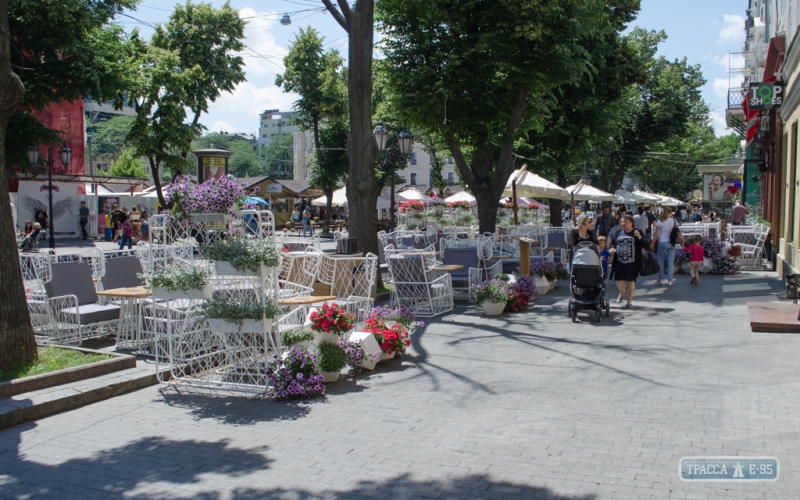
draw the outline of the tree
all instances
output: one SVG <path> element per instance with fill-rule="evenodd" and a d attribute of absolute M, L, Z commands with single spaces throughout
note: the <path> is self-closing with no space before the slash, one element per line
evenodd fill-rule
<path fill-rule="evenodd" d="M 372 134 L 373 130 L 371 101 L 372 97 L 372 78 L 374 22 L 374 0 L 358 0 L 351 9 L 346 0 L 337 0 L 337 7 L 329 0 L 321 0 L 337 22 L 348 33 L 348 81 L 347 79 L 350 130 L 347 151 L 349 167 L 347 182 L 347 193 L 349 213 L 349 227 L 350 235 L 358 239 L 360 248 L 365 252 L 378 253 L 377 229 L 375 211 L 379 190 L 375 172 L 377 148 Z"/>
<path fill-rule="evenodd" d="M 320 128 L 320 147 L 315 151 L 310 164 L 310 182 L 315 185 L 330 187 L 329 191 L 325 191 L 327 198 L 325 220 L 327 229 L 330 222 L 333 191 L 338 187 L 338 183 L 346 179 L 348 168 L 346 149 L 349 129 L 345 120 L 330 120 L 322 124 Z"/>
<path fill-rule="evenodd" d="M 263 148 L 262 153 L 264 157 L 265 167 L 264 174 L 276 178 L 287 178 L 291 179 L 293 177 L 294 139 L 292 134 L 286 133 L 281 133 L 272 137 L 269 143 Z"/>
<path fill-rule="evenodd" d="M 228 161 L 228 173 L 236 177 L 247 177 L 265 175 L 265 163 L 258 155 L 254 146 L 249 141 L 234 138 L 226 134 L 220 133 L 209 133 L 192 141 L 190 151 L 201 149 L 215 148 L 229 150 L 232 154 Z M 197 163 L 194 155 L 189 155 L 188 159 L 193 165 Z"/>
<path fill-rule="evenodd" d="M 135 5 L 135 0 L 109 0 L 101 3 L 84 0 L 62 0 L 50 3 L 43 9 L 40 2 L 32 0 L 0 1 L 0 162 L 4 178 L 9 165 L 27 166 L 25 148 L 32 140 L 35 144 L 56 143 L 60 137 L 45 128 L 31 116 L 31 109 L 41 109 L 53 102 L 70 101 L 89 95 L 101 100 L 116 95 L 126 74 L 120 56 L 123 52 L 121 29 L 107 24 L 116 14 Z M 7 182 L 0 182 L 0 222 L 0 251 L 0 371 L 36 360 L 36 344 L 28 312 L 15 238 Z M 63 26 L 64 19 L 69 19 L 69 29 L 57 30 L 53 26 Z"/>
<path fill-rule="evenodd" d="M 243 40 L 245 23 L 227 1 L 219 10 L 206 3 L 195 4 L 188 0 L 185 5 L 177 5 L 167 24 L 157 26 L 149 45 L 136 37 L 132 57 L 140 71 L 129 91 L 137 116 L 128 139 L 137 154 L 148 159 L 160 204 L 167 207 L 161 187 L 162 167 L 175 176 L 195 166 L 188 160 L 191 141 L 205 129 L 199 121 L 203 112 L 207 112 L 209 103 L 215 101 L 223 91 L 231 91 L 244 80 L 243 59 L 237 53 L 244 48 Z M 192 114 L 187 123 L 187 108 Z"/>
<path fill-rule="evenodd" d="M 328 232 L 331 213 L 332 194 L 341 176 L 338 169 L 330 172 L 322 171 L 329 166 L 338 166 L 338 161 L 329 161 L 322 158 L 331 155 L 320 155 L 320 122 L 327 119 L 340 120 L 346 117 L 346 101 L 345 84 L 338 73 L 343 61 L 337 50 L 323 52 L 323 39 L 312 27 L 305 30 L 301 28 L 284 59 L 285 72 L 276 76 L 275 85 L 282 86 L 285 93 L 295 92 L 301 97 L 294 103 L 294 107 L 299 113 L 299 117 L 292 120 L 305 129 L 311 128 L 318 160 L 316 182 L 327 197 L 326 214 L 323 226 L 323 232 Z"/>
<path fill-rule="evenodd" d="M 130 148 L 126 148 L 121 151 L 119 156 L 116 161 L 113 162 L 108 174 L 115 177 L 147 178 L 146 166 L 143 161 L 135 156 Z"/>
<path fill-rule="evenodd" d="M 439 133 L 446 141 L 460 174 L 478 201 L 480 232 L 494 231 L 499 199 L 514 167 L 514 144 L 517 139 L 543 127 L 544 119 L 557 100 L 556 91 L 560 85 L 574 82 L 591 70 L 591 58 L 587 48 L 591 41 L 606 34 L 609 26 L 615 31 L 623 29 L 622 23 L 612 24 L 611 19 L 631 17 L 638 7 L 638 1 L 530 0 L 500 0 L 493 2 L 472 2 L 385 0 L 379 4 L 379 16 L 391 77 L 403 114 L 417 127 L 428 133 Z"/>
<path fill-rule="evenodd" d="M 94 124 L 96 130 L 93 136 L 93 146 L 97 155 L 109 156 L 114 158 L 119 157 L 123 149 L 127 147 L 126 139 L 135 120 L 135 117 L 125 116 L 117 116 L 107 120 L 98 122 Z"/>

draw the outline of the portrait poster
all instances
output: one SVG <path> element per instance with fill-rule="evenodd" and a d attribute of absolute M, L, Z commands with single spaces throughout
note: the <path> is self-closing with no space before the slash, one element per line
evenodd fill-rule
<path fill-rule="evenodd" d="M 739 192 L 741 184 L 741 180 L 737 177 L 731 174 L 717 173 L 706 173 L 704 176 L 703 201 L 710 202 L 732 202 L 735 196 Z"/>
<path fill-rule="evenodd" d="M 78 197 L 78 183 L 67 183 L 53 182 L 53 220 L 50 219 L 47 181 L 37 180 L 30 181 L 24 180 L 19 183 L 17 211 L 18 211 L 18 220 L 23 224 L 28 220 L 34 222 L 36 214 L 40 209 L 44 209 L 48 215 L 48 224 L 55 229 L 54 234 L 56 238 L 79 238 L 78 210 L 79 206 Z"/>

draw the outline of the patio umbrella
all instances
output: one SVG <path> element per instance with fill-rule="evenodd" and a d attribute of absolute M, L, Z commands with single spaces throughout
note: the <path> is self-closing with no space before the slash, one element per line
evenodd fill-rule
<path fill-rule="evenodd" d="M 257 204 L 268 205 L 267 201 L 259 197 L 254 196 L 250 196 L 245 198 L 245 202 L 249 204 Z"/>
<path fill-rule="evenodd" d="M 639 197 L 641 201 L 650 202 L 660 203 L 662 198 L 658 195 L 642 191 L 634 191 L 633 194 L 638 197 Z"/>
<path fill-rule="evenodd" d="M 429 197 L 427 197 L 415 189 L 410 189 L 405 191 L 396 193 L 396 196 L 403 200 L 410 201 L 425 201 Z"/>
<path fill-rule="evenodd" d="M 521 207 L 530 208 L 538 208 L 539 204 L 531 201 L 529 198 L 518 197 L 516 201 L 517 205 Z M 513 199 L 509 197 L 510 198 L 503 198 L 500 203 L 503 205 L 513 202 Z"/>
<path fill-rule="evenodd" d="M 611 201 L 615 201 L 617 197 L 615 195 L 608 193 L 586 184 L 579 183 L 568 187 L 565 189 L 574 196 L 574 201 L 591 201 L 596 202 Z"/>
<path fill-rule="evenodd" d="M 447 203 L 464 202 L 470 203 L 468 204 L 473 205 L 476 203 L 476 198 L 472 195 L 465 191 L 460 192 L 443 200 Z"/>
<path fill-rule="evenodd" d="M 332 206 L 342 206 L 347 204 L 346 187 L 343 187 L 334 191 L 332 197 Z M 327 206 L 327 196 L 323 196 L 312 200 L 311 204 L 314 206 L 319 206 L 323 207 Z"/>
<path fill-rule="evenodd" d="M 513 197 L 512 181 L 517 177 L 516 188 L 516 197 L 534 197 L 567 200 L 571 200 L 571 194 L 565 189 L 531 172 L 516 170 L 508 180 L 502 196 L 507 197 Z"/>

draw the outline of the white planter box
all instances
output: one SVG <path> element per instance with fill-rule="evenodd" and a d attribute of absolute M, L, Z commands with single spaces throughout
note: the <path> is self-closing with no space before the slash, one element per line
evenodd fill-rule
<path fill-rule="evenodd" d="M 393 351 L 391 355 L 381 351 L 380 360 L 387 360 L 395 358 L 396 354 L 396 351 Z"/>
<path fill-rule="evenodd" d="M 489 316 L 494 316 L 501 315 L 506 306 L 505 302 L 494 303 L 490 302 L 482 302 L 481 305 L 483 309 L 485 314 Z"/>
<path fill-rule="evenodd" d="M 247 319 L 243 320 L 241 328 L 237 323 L 215 318 L 208 318 L 210 332 L 231 333 L 264 333 L 272 330 L 272 319 L 257 320 Z"/>
<path fill-rule="evenodd" d="M 538 294 L 540 296 L 546 295 L 550 290 L 551 286 L 549 281 L 545 278 L 537 276 L 535 278 Z"/>
<path fill-rule="evenodd" d="M 268 268 L 262 264 L 258 274 L 247 268 L 243 271 L 241 271 L 232 266 L 228 261 L 214 261 L 217 276 L 245 276 L 250 277 L 257 276 L 262 278 L 267 277 L 270 273 L 272 268 Z"/>
<path fill-rule="evenodd" d="M 379 356 L 382 352 L 380 347 L 374 334 L 366 332 L 353 332 L 350 336 L 349 340 L 352 342 L 359 342 L 365 354 L 367 355 L 367 359 L 363 360 L 361 367 L 367 370 L 374 370 L 379 360 Z M 378 355 L 373 358 L 370 356 Z"/>
<path fill-rule="evenodd" d="M 337 382 L 340 374 L 340 372 L 321 372 L 324 378 L 323 377 L 323 382 L 326 383 L 330 383 Z"/>
<path fill-rule="evenodd" d="M 705 257 L 701 265 L 699 271 L 704 274 L 706 274 L 712 271 L 714 267 L 714 263 L 713 259 Z"/>
<path fill-rule="evenodd" d="M 338 345 L 339 340 L 339 336 L 335 334 L 322 332 L 314 332 L 315 334 L 314 340 L 314 344 L 318 346 L 323 342 L 328 342 L 333 344 Z"/>
<path fill-rule="evenodd" d="M 680 270 L 688 274 L 691 274 L 691 265 L 689 261 L 687 261 L 680 264 Z"/>
<path fill-rule="evenodd" d="M 207 283 L 203 288 L 195 289 L 190 289 L 186 291 L 180 290 L 172 290 L 162 287 L 154 287 L 152 290 L 154 299 L 159 300 L 202 300 L 211 298 L 213 290 L 213 286 Z"/>

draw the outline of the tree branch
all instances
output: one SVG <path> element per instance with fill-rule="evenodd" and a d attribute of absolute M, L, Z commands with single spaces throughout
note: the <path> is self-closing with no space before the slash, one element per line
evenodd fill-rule
<path fill-rule="evenodd" d="M 350 32 L 349 25 L 348 21 L 340 11 L 332 4 L 330 0 L 322 0 L 322 1 L 326 8 L 332 15 L 337 22 L 342 26 L 344 30 L 348 33 Z"/>

